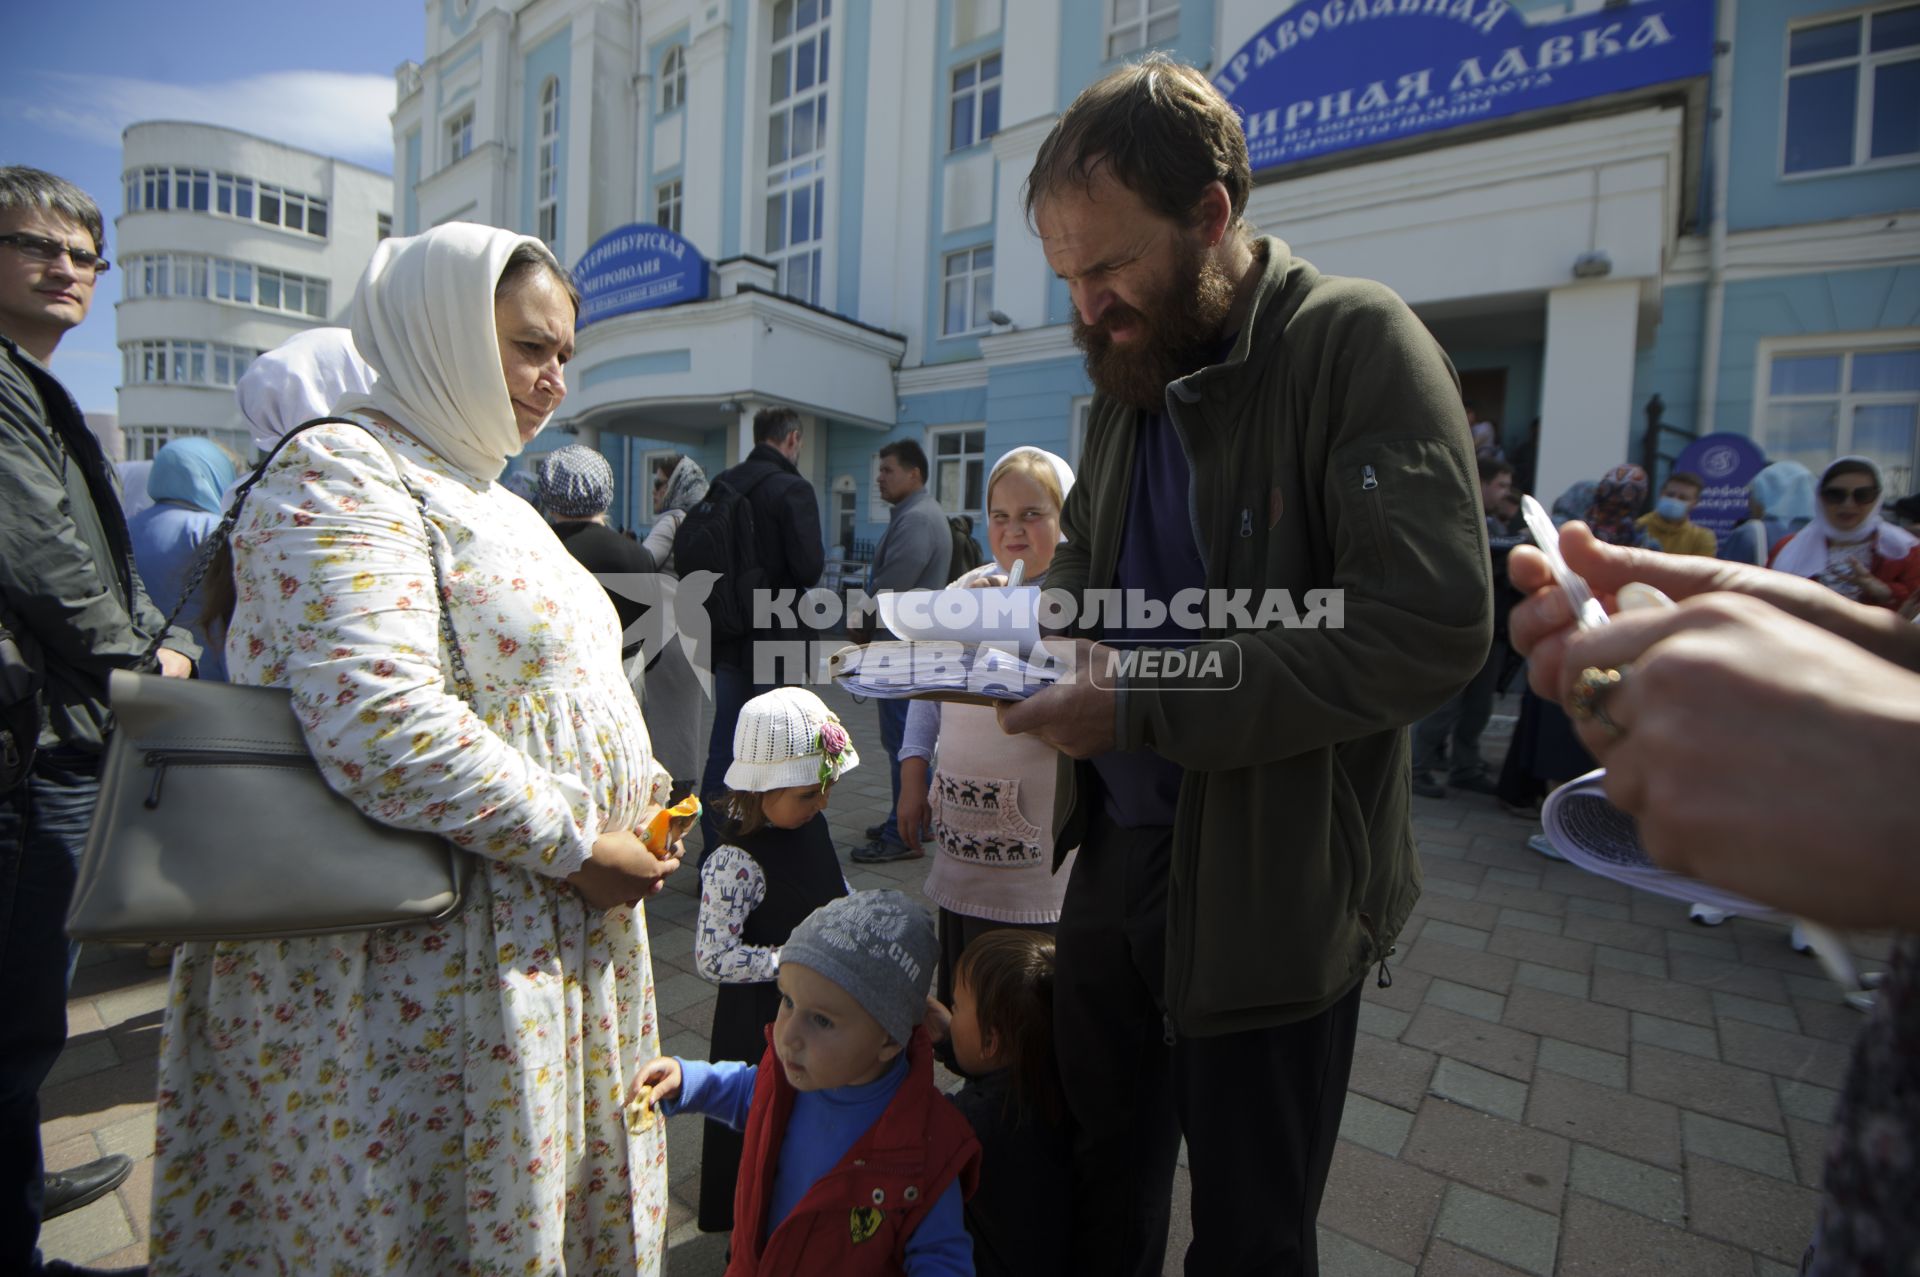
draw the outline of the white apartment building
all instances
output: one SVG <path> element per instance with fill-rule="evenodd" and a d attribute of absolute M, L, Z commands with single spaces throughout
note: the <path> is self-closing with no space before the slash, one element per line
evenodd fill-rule
<path fill-rule="evenodd" d="M 116 333 L 123 360 L 118 419 L 128 460 L 149 459 L 172 437 L 211 436 L 245 458 L 252 448 L 232 390 L 252 359 L 304 328 L 342 321 L 375 244 L 391 230 L 392 179 L 357 165 L 226 128 L 158 120 L 130 126 L 123 135 L 123 213 L 115 220 L 116 268 L 122 290 L 116 309 Z"/>

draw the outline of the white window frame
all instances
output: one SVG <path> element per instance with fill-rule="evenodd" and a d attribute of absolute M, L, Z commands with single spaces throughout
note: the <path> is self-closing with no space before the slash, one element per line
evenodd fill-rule
<path fill-rule="evenodd" d="M 662 58 L 660 76 L 660 97 L 658 115 L 664 116 L 680 110 L 685 106 L 687 98 L 687 83 L 686 46 L 682 43 L 675 43 L 668 48 Z"/>
<path fill-rule="evenodd" d="M 127 342 L 123 346 L 123 384 L 127 386 L 164 385 L 226 389 L 234 387 L 253 360 L 259 356 L 259 350 L 222 343 L 174 338 L 161 338 Z M 228 375 L 223 379 L 219 372 L 224 363 Z"/>
<path fill-rule="evenodd" d="M 446 159 L 443 167 L 451 166 L 472 153 L 475 112 L 471 105 L 447 118 L 443 125 L 443 142 L 446 148 Z"/>
<path fill-rule="evenodd" d="M 812 305 L 823 305 L 831 294 L 826 281 L 832 263 L 825 205 L 834 188 L 832 130 L 837 116 L 833 48 L 838 44 L 831 0 L 775 0 L 770 18 L 784 5 L 791 5 L 796 29 L 777 37 L 770 21 L 766 56 L 768 103 L 762 119 L 761 157 L 772 156 L 775 119 L 786 144 L 778 162 L 767 158 L 762 163 L 763 186 L 755 235 L 764 257 L 777 266 L 776 291 Z M 811 44 L 816 69 L 824 61 L 827 70 L 804 89 L 794 89 L 799 53 Z M 811 148 L 795 155 L 792 148 L 792 120 L 810 110 L 814 118 Z M 808 236 L 797 251 L 792 236 L 793 200 L 804 196 L 809 206 Z M 774 102 L 772 65 L 784 55 L 790 68 L 786 96 Z M 816 5 L 816 18 L 809 26 L 797 27 L 802 3 Z M 780 247 L 774 247 L 768 231 L 777 200 Z M 804 287 L 796 286 L 796 275 L 804 262 Z"/>
<path fill-rule="evenodd" d="M 549 245 L 556 243 L 559 237 L 558 196 L 560 89 L 558 77 L 549 77 L 542 86 L 537 149 L 535 219 L 536 235 Z"/>
<path fill-rule="evenodd" d="M 1875 159 L 1870 156 L 1875 71 L 1883 66 L 1920 59 L 1920 45 L 1910 45 L 1878 53 L 1870 52 L 1872 17 L 1911 6 L 1911 0 L 1901 0 L 1848 12 L 1813 15 L 1791 22 L 1783 36 L 1782 63 L 1784 74 L 1780 105 L 1778 170 L 1781 181 L 1816 179 L 1843 173 L 1920 164 L 1920 151 Z M 1793 79 L 1849 66 L 1856 68 L 1854 131 L 1851 162 L 1831 167 L 1788 171 L 1787 156 L 1791 88 Z M 1859 42 L 1854 55 L 1796 67 L 1791 65 L 1792 40 L 1801 31 L 1853 20 L 1859 22 Z"/>
<path fill-rule="evenodd" d="M 682 178 L 677 177 L 658 184 L 655 189 L 655 224 L 676 234 L 683 234 L 684 183 Z"/>
<path fill-rule="evenodd" d="M 1890 352 L 1920 347 L 1920 328 L 1855 333 L 1790 336 L 1762 339 L 1757 354 L 1753 401 L 1756 406 L 1754 438 L 1765 450 L 1773 444 L 1772 406 L 1779 404 L 1834 402 L 1837 414 L 1834 457 L 1852 452 L 1853 413 L 1858 407 L 1888 404 L 1920 404 L 1920 392 L 1851 392 L 1852 356 Z M 1771 391 L 1773 364 L 1779 358 L 1842 355 L 1838 393 L 1774 396 Z M 1903 481 L 1891 473 L 1887 477 L 1887 494 L 1892 497 L 1920 491 L 1920 431 L 1916 432 L 1916 455 Z"/>
<path fill-rule="evenodd" d="M 946 516 L 971 515 L 976 533 L 985 528 L 986 480 L 988 476 L 986 462 L 986 427 L 984 422 L 928 428 L 924 444 L 930 470 L 927 486 Z M 950 501 L 943 482 L 943 460 L 958 463 L 960 492 Z M 977 466 L 980 504 L 972 507 L 960 503 L 965 498 L 969 466 Z M 939 450 L 942 440 L 957 436 L 961 439 L 959 451 L 943 458 Z M 969 446 L 968 435 L 977 435 L 977 450 Z"/>
<path fill-rule="evenodd" d="M 996 50 L 971 61 L 954 66 L 949 73 L 948 146 L 949 152 L 968 149 L 988 141 L 1000 129 L 999 110 L 1004 70 L 1004 59 L 1001 51 Z M 969 118 L 969 140 L 963 144 L 957 141 L 955 125 L 955 111 L 964 102 Z M 983 131 L 985 99 L 989 90 L 994 94 L 996 103 L 994 129 L 990 132 Z M 969 70 L 974 73 L 972 83 L 963 88 L 954 86 L 960 75 Z M 991 78 L 985 78 L 985 71 L 989 63 L 994 64 Z"/>
<path fill-rule="evenodd" d="M 1107 61 L 1114 61 L 1148 49 L 1168 45 L 1178 38 L 1180 9 L 1180 0 L 1101 0 L 1105 19 L 1103 26 L 1103 47 Z M 1174 34 L 1156 41 L 1149 38 L 1152 27 L 1170 17 L 1174 20 Z"/>
<path fill-rule="evenodd" d="M 989 243 L 948 253 L 943 256 L 943 271 L 940 295 L 942 337 L 956 337 L 986 333 L 991 325 L 987 315 L 992 311 L 993 245 Z M 957 284 L 965 290 L 965 323 L 961 328 L 950 327 L 949 293 Z M 982 281 L 986 283 L 987 295 L 985 307 L 979 308 L 979 286 Z M 982 253 L 987 254 L 987 263 L 981 267 L 979 260 Z"/>
<path fill-rule="evenodd" d="M 330 206 L 328 198 L 222 171 L 158 165 L 126 170 L 122 181 L 127 213 L 163 211 L 195 213 L 269 226 L 324 240 L 330 236 Z M 277 214 L 270 220 L 264 213 L 266 201 L 273 201 Z M 297 209 L 298 225 L 292 220 Z"/>
<path fill-rule="evenodd" d="M 385 212 L 377 212 L 376 217 L 376 240 L 383 240 L 392 236 L 392 214 Z"/>

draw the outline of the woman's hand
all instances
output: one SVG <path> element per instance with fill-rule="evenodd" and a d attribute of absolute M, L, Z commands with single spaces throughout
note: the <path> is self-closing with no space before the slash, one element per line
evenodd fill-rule
<path fill-rule="evenodd" d="M 1882 606 L 1889 604 L 1892 599 L 1892 589 L 1888 584 L 1872 574 L 1866 566 L 1857 561 L 1849 561 L 1846 566 L 1848 580 L 1862 591 L 1863 600 Z"/>
<path fill-rule="evenodd" d="M 929 814 L 929 786 L 927 761 L 915 755 L 901 760 L 901 783 L 896 815 L 897 828 L 902 840 L 908 847 L 917 852 L 922 850 L 922 831 L 926 828 Z"/>
<path fill-rule="evenodd" d="M 665 878 L 679 868 L 682 843 L 676 842 L 672 848 L 673 854 L 664 858 L 655 856 L 632 830 L 605 832 L 595 839 L 588 861 L 567 880 L 590 906 L 603 910 L 623 905 L 633 905 L 664 888 Z"/>
<path fill-rule="evenodd" d="M 1611 624 L 1564 639 L 1566 677 L 1586 667 L 1623 670 L 1625 679 L 1604 697 L 1610 728 L 1591 720 L 1578 724 L 1582 738 L 1606 767 L 1606 796 L 1638 820 L 1643 845 L 1654 859 L 1673 870 L 1720 885 L 1767 904 L 1837 926 L 1872 928 L 1920 925 L 1920 861 L 1912 855 L 1911 774 L 1920 735 L 1920 677 L 1752 597 L 1721 593 L 1693 599 L 1675 608 L 1629 612 Z"/>
<path fill-rule="evenodd" d="M 926 1008 L 922 1023 L 932 1044 L 937 1045 L 947 1040 L 950 1035 L 950 1028 L 952 1017 L 951 1011 L 933 995 L 929 994 L 926 1000 Z"/>
<path fill-rule="evenodd" d="M 654 1059 L 644 1066 L 633 1082 L 626 1100 L 628 1106 L 641 1101 L 650 1109 L 673 1099 L 679 1094 L 683 1081 L 683 1072 L 678 1060 L 662 1056 Z"/>
<path fill-rule="evenodd" d="M 965 588 L 995 588 L 1007 586 L 1009 580 L 1008 575 L 1005 571 L 986 574 L 969 582 Z"/>
<path fill-rule="evenodd" d="M 1571 569 L 1587 581 L 1596 597 L 1612 611 L 1620 588 L 1635 580 L 1653 586 L 1676 601 L 1723 590 L 1758 599 L 1909 669 L 1920 671 L 1920 629 L 1899 623 L 1890 610 L 1857 604 L 1812 581 L 1781 572 L 1695 556 L 1681 556 L 1606 544 L 1595 539 L 1584 523 L 1574 521 L 1561 530 L 1560 548 Z M 1529 678 L 1535 692 L 1557 701 L 1569 679 L 1561 673 L 1565 644 L 1574 631 L 1573 613 L 1540 551 L 1530 546 L 1518 546 L 1509 555 L 1510 582 L 1527 597 L 1510 613 L 1509 632 L 1516 649 L 1529 658 Z"/>

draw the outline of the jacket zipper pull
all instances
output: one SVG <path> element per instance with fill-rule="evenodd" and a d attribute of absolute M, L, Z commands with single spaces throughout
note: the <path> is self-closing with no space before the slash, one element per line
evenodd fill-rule
<path fill-rule="evenodd" d="M 1249 539 L 1253 534 L 1253 526 L 1250 508 L 1243 508 L 1240 531 L 1240 537 Z"/>
<path fill-rule="evenodd" d="M 1372 464 L 1362 466 L 1362 488 L 1366 491 L 1372 491 L 1379 486 L 1375 470 Z"/>
<path fill-rule="evenodd" d="M 1163 1012 L 1163 1042 L 1168 1047 L 1176 1046 L 1176 1034 L 1170 1018 L 1170 1013 Z"/>
<path fill-rule="evenodd" d="M 153 768 L 153 777 L 149 792 L 142 805 L 149 810 L 157 809 L 160 801 L 163 779 L 166 771 L 167 763 L 163 758 L 149 756 L 148 762 Z"/>

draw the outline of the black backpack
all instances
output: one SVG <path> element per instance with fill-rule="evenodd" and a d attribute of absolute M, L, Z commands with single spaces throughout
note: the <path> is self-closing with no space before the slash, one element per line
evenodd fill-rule
<path fill-rule="evenodd" d="M 951 537 L 951 554 L 948 575 L 950 581 L 985 562 L 985 556 L 972 534 L 972 518 L 966 515 L 955 515 L 948 518 Z"/>
<path fill-rule="evenodd" d="M 748 495 L 777 471 L 767 470 L 737 489 L 724 473 L 712 482 L 704 498 L 688 512 L 675 534 L 672 553 L 676 572 L 683 577 L 697 571 L 715 572 L 719 577 L 706 601 L 714 641 L 720 644 L 752 637 L 753 592 L 766 586 L 766 573 L 758 561 L 754 514 Z"/>

